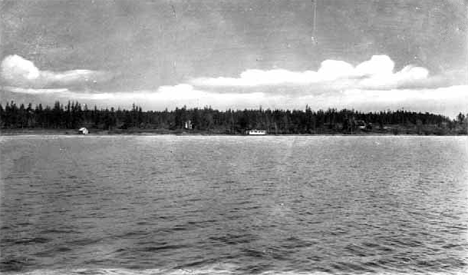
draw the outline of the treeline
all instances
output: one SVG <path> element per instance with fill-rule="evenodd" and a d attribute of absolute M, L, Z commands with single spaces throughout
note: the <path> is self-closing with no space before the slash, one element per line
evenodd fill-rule
<path fill-rule="evenodd" d="M 188 109 L 184 107 L 169 111 L 143 111 L 141 107 L 134 105 L 131 110 L 108 108 L 104 109 L 92 108 L 78 102 L 69 102 L 64 105 L 57 101 L 53 106 L 34 105 L 18 105 L 12 101 L 0 106 L 0 128 L 5 129 L 31 128 L 50 129 L 77 129 L 84 126 L 89 129 L 104 130 L 116 132 L 163 130 L 237 134 L 243 133 L 248 129 L 261 129 L 266 130 L 271 134 L 312 134 L 335 133 L 378 132 L 388 132 L 396 134 L 467 134 L 467 128 L 468 120 L 467 115 L 460 113 L 454 121 L 445 116 L 429 113 L 411 112 L 406 110 L 371 112 L 366 113 L 353 110 L 342 110 L 332 109 L 315 111 L 306 105 L 305 110 L 290 110 L 252 109 L 219 111 L 209 107 Z"/>

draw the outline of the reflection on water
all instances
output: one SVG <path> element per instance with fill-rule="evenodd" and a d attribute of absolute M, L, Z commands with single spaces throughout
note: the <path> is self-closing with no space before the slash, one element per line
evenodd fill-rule
<path fill-rule="evenodd" d="M 462 273 L 468 269 L 468 205 L 468 140 L 464 137 L 252 137 L 105 136 L 99 137 L 17 136 L 0 138 L 1 157 L 1 209 L 0 270 L 7 273 L 48 274 L 300 274 L 331 273 L 335 274 L 364 273 Z"/>

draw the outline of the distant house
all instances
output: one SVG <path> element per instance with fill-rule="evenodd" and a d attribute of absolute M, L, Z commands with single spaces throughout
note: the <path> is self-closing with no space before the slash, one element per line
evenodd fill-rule
<path fill-rule="evenodd" d="M 87 129 L 84 127 L 81 128 L 77 131 L 81 134 L 86 135 L 89 133 L 88 129 Z"/>
<path fill-rule="evenodd" d="M 361 120 L 357 120 L 356 123 L 356 127 L 357 125 L 358 129 L 362 129 L 360 130 L 366 129 L 366 125 L 367 126 L 365 122 L 366 121 Z"/>
<path fill-rule="evenodd" d="M 187 120 L 185 123 L 184 128 L 189 130 L 193 129 L 193 125 L 191 121 L 192 120 Z"/>
<path fill-rule="evenodd" d="M 267 131 L 265 130 L 261 130 L 254 129 L 246 131 L 246 134 L 249 135 L 266 135 L 267 133 Z"/>

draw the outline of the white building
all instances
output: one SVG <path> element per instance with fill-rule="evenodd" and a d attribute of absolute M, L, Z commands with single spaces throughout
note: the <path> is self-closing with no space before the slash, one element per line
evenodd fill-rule
<path fill-rule="evenodd" d="M 262 130 L 252 129 L 253 130 L 249 130 L 245 133 L 248 135 L 265 135 L 267 134 L 266 130 Z"/>
<path fill-rule="evenodd" d="M 191 130 L 193 128 L 193 124 L 192 124 L 191 120 L 189 120 L 185 122 L 184 128 L 187 129 Z"/>
<path fill-rule="evenodd" d="M 86 135 L 90 132 L 84 127 L 81 128 L 77 131 L 81 134 Z"/>

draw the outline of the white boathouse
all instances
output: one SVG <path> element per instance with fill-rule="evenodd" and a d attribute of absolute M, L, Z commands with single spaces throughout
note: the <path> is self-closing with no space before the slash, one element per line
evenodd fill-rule
<path fill-rule="evenodd" d="M 246 134 L 249 135 L 266 135 L 267 133 L 267 131 L 265 130 L 261 130 L 254 129 L 246 131 Z"/>

